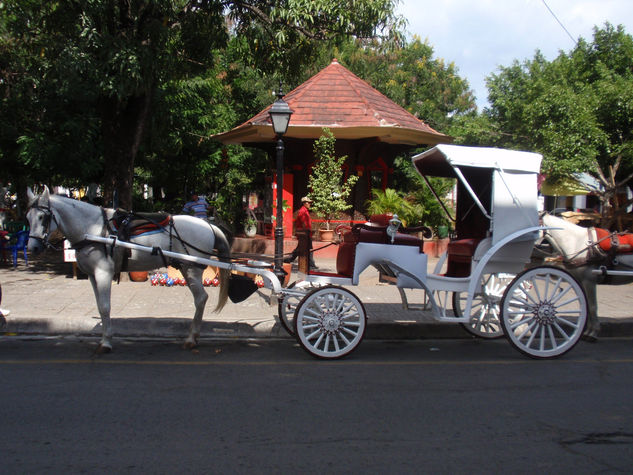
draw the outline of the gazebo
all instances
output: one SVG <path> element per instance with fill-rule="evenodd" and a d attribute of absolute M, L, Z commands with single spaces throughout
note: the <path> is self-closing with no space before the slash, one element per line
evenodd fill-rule
<path fill-rule="evenodd" d="M 417 147 L 452 142 L 450 137 L 435 130 L 359 78 L 334 59 L 328 66 L 286 95 L 284 99 L 293 111 L 287 131 L 283 138 L 285 145 L 284 198 L 291 207 L 284 215 L 284 226 L 289 234 L 292 229 L 292 211 L 300 205 L 300 198 L 306 194 L 309 172 L 314 162 L 313 142 L 321 136 L 324 127 L 330 128 L 336 138 L 336 154 L 348 156 L 345 166 L 345 174 L 355 174 L 360 177 L 353 191 L 351 199 L 354 209 L 354 217 L 361 218 L 365 202 L 370 196 L 372 188 L 385 189 L 389 184 L 394 158 L 398 155 Z M 269 115 L 269 106 L 246 122 L 227 132 L 211 137 L 225 144 L 238 144 L 266 149 L 274 164 L 274 152 L 275 138 Z"/>

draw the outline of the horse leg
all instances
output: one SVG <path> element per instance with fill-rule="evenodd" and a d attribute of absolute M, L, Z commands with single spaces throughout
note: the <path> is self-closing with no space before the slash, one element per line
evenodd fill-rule
<path fill-rule="evenodd" d="M 111 284 L 112 276 L 101 272 L 95 272 L 95 274 L 88 276 L 92 285 L 99 313 L 101 318 L 102 328 L 102 337 L 97 352 L 100 353 L 107 353 L 112 351 L 112 330 L 110 314 L 111 306 Z"/>
<path fill-rule="evenodd" d="M 195 311 L 189 334 L 185 341 L 184 348 L 191 349 L 197 346 L 200 333 L 203 315 L 208 296 L 202 281 L 203 269 L 193 266 L 183 266 L 182 271 L 187 283 L 187 285 L 192 294 L 194 299 Z"/>
<path fill-rule="evenodd" d="M 588 319 L 586 328 L 583 334 L 583 338 L 585 341 L 596 342 L 600 331 L 600 324 L 598 316 L 597 289 L 597 285 L 596 276 L 592 275 L 592 266 L 585 266 L 582 268 L 582 283 L 586 293 L 588 309 Z"/>
<path fill-rule="evenodd" d="M 587 323 L 582 336 L 583 340 L 591 342 L 596 342 L 600 331 L 600 323 L 598 317 L 597 290 L 597 284 L 595 276 L 592 273 L 593 266 L 582 266 L 574 268 L 568 270 L 584 288 L 587 301 Z"/>

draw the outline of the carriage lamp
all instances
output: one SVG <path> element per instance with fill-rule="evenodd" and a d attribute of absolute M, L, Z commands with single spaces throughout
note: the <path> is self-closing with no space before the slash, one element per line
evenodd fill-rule
<path fill-rule="evenodd" d="M 270 108 L 269 113 L 271 120 L 273 129 L 277 137 L 276 154 L 277 194 L 276 224 L 274 236 L 275 242 L 274 272 L 282 284 L 284 278 L 283 263 L 283 238 L 284 234 L 283 225 L 283 175 L 284 145 L 282 137 L 286 133 L 291 116 L 293 112 L 283 98 L 282 86 L 280 81 L 278 93 L 276 93 L 277 99 Z"/>

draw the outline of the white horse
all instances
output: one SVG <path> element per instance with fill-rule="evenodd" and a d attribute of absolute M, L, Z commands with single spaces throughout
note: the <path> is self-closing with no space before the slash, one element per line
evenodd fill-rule
<path fill-rule="evenodd" d="M 599 333 L 600 325 L 598 318 L 597 292 L 596 287 L 598 277 L 592 271 L 600 266 L 615 267 L 619 269 L 631 271 L 631 277 L 613 277 L 609 279 L 609 284 L 627 284 L 633 281 L 633 254 L 629 253 L 630 245 L 627 249 L 623 243 L 621 250 L 625 250 L 628 254 L 618 254 L 614 260 L 617 250 L 612 254 L 604 250 L 611 247 L 611 232 L 594 228 L 584 228 L 557 217 L 546 214 L 542 217 L 543 225 L 552 228 L 547 230 L 543 237 L 546 242 L 552 247 L 552 257 L 558 260 L 582 285 L 586 293 L 588 308 L 588 320 L 584 335 L 585 339 L 595 341 Z"/>
<path fill-rule="evenodd" d="M 112 329 L 110 317 L 111 286 L 114 276 L 123 270 L 152 270 L 163 266 L 168 262 L 161 257 L 160 252 L 156 255 L 134 250 L 126 257 L 126 249 L 84 240 L 85 235 L 109 236 L 113 231 L 115 211 L 72 199 L 52 194 L 46 189 L 38 196 L 28 189 L 29 209 L 27 216 L 30 228 L 29 251 L 37 254 L 48 245 L 48 235 L 58 228 L 76 250 L 76 257 L 79 268 L 87 274 L 92 285 L 101 319 L 103 332 L 98 351 L 109 352 L 112 348 Z M 228 259 L 230 255 L 230 245 L 221 230 L 201 219 L 190 216 L 180 215 L 171 217 L 167 226 L 153 226 L 152 219 L 144 221 L 146 232 L 129 238 L 134 243 L 154 248 L 208 258 L 216 248 L 219 259 Z M 185 348 L 195 348 L 199 336 L 204 310 L 208 297 L 202 281 L 204 267 L 183 261 L 170 263 L 182 271 L 194 299 L 195 311 L 189 334 L 185 341 Z M 229 288 L 229 270 L 220 269 L 220 293 L 215 311 L 220 311 L 226 302 Z"/>

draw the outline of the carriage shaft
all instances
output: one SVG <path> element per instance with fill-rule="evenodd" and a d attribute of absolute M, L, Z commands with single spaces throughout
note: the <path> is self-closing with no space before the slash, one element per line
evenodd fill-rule
<path fill-rule="evenodd" d="M 243 272 L 261 276 L 265 281 L 267 287 L 272 289 L 274 293 L 280 293 L 282 288 L 277 277 L 272 271 L 256 267 L 238 264 L 231 262 L 225 262 L 218 259 L 198 257 L 166 250 L 159 248 L 137 244 L 126 241 L 121 241 L 115 236 L 106 237 L 86 234 L 83 239 L 93 242 L 102 243 L 102 244 L 121 247 L 142 252 L 154 253 L 159 250 L 164 256 L 178 260 L 190 262 L 196 264 L 208 266 L 212 266 L 233 271 Z"/>

